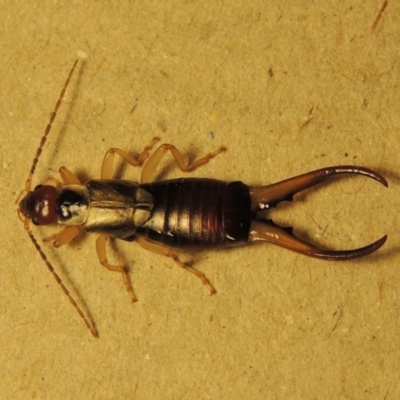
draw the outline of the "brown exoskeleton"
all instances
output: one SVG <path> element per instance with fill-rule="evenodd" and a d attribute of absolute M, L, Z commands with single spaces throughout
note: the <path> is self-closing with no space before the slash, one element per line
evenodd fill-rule
<path fill-rule="evenodd" d="M 64 226 L 60 232 L 46 239 L 58 247 L 71 242 L 81 231 L 97 233 L 96 251 L 101 264 L 110 270 L 121 273 L 124 283 L 132 301 L 136 300 L 128 275 L 123 267 L 109 264 L 106 254 L 106 243 L 109 237 L 130 241 L 135 241 L 145 249 L 170 257 L 181 267 L 199 277 L 212 293 L 217 292 L 203 273 L 183 263 L 176 254 L 175 249 L 202 249 L 234 246 L 262 242 L 270 242 L 306 255 L 327 260 L 344 260 L 368 255 L 381 247 L 386 240 L 386 236 L 367 246 L 353 250 L 332 251 L 320 249 L 297 238 L 290 228 L 283 228 L 260 216 L 259 212 L 267 210 L 281 202 L 291 200 L 293 195 L 334 176 L 346 174 L 358 174 L 374 179 L 387 187 L 387 182 L 381 175 L 367 168 L 355 166 L 340 166 L 324 168 L 267 186 L 259 187 L 248 186 L 239 181 L 231 182 L 200 178 L 184 178 L 152 182 L 156 168 L 166 153 L 170 152 L 181 171 L 189 172 L 207 163 L 218 154 L 226 150 L 222 148 L 190 164 L 186 163 L 181 153 L 171 144 L 163 144 L 150 155 L 150 151 L 159 139 L 155 137 L 136 159 L 121 149 L 113 148 L 106 153 L 101 170 L 101 179 L 90 180 L 83 185 L 75 174 L 63 167 L 59 170 L 62 182 L 55 181 L 55 185 L 39 185 L 32 191 L 32 178 L 41 152 L 77 63 L 76 61 L 70 72 L 35 156 L 26 184 L 25 195 L 19 206 L 25 228 L 44 261 L 94 336 L 98 333 L 82 312 L 63 284 L 44 254 L 32 233 L 29 223 L 30 219 L 36 225 L 58 224 Z M 117 153 L 123 160 L 135 167 L 143 165 L 140 183 L 113 179 L 113 162 Z"/>

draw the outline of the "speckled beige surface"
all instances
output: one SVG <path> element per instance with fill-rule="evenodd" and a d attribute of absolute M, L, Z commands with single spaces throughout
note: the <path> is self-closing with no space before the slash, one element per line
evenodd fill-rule
<path fill-rule="evenodd" d="M 0 17 L 1 89 L 0 176 L 2 236 L 1 257 L 0 335 L 1 397 L 7 399 L 354 399 L 400 399 L 399 364 L 400 299 L 399 242 L 399 63 L 400 5 L 391 1 L 373 30 L 373 26 L 382 4 L 375 1 L 279 2 L 188 2 L 175 0 L 162 5 L 158 2 L 48 2 L 2 3 Z M 156 134 L 194 158 L 226 144 L 228 151 L 195 174 L 255 184 L 266 184 L 329 165 L 356 163 L 376 169 L 388 178 L 389 190 L 364 178 L 343 179 L 297 197 L 297 202 L 274 211 L 275 221 L 293 226 L 317 243 L 330 248 L 351 248 L 364 245 L 387 233 L 390 237 L 383 249 L 371 257 L 341 264 L 310 259 L 270 245 L 197 254 L 196 267 L 206 273 L 219 292 L 211 297 L 201 283 L 160 256 L 150 254 L 133 244 L 117 242 L 109 251 L 110 259 L 130 266 L 130 275 L 140 302 L 131 305 L 118 275 L 105 270 L 96 260 L 92 235 L 58 250 L 43 246 L 54 267 L 97 327 L 101 338 L 93 339 L 37 254 L 17 217 L 14 202 L 25 181 L 36 148 L 66 76 L 79 50 L 87 52 L 88 60 L 75 74 L 38 167 L 35 184 L 57 173 L 58 166 L 65 165 L 84 177 L 98 177 L 104 151 L 115 145 L 135 154 Z M 128 167 L 118 169 L 119 176 L 136 180 L 140 172 Z M 52 229 L 34 230 L 39 238 L 51 234 Z M 181 175 L 172 167 L 160 177 Z"/>

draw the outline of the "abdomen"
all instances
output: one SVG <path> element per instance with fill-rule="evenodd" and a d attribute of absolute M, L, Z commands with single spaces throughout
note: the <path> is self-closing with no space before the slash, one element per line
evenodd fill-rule
<path fill-rule="evenodd" d="M 224 182 L 210 179 L 192 178 L 184 178 L 139 185 L 154 197 L 154 208 L 150 219 L 142 226 L 137 228 L 136 234 L 145 237 L 151 241 L 160 243 L 170 247 L 178 247 L 225 246 L 239 244 L 247 242 L 251 223 L 250 198 L 248 186 L 240 182 Z"/>

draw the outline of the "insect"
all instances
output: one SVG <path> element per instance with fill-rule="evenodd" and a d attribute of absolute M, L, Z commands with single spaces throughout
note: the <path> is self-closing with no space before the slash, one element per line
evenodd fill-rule
<path fill-rule="evenodd" d="M 96 250 L 100 263 L 108 269 L 120 273 L 132 303 L 136 298 L 129 277 L 124 267 L 109 264 L 106 253 L 106 242 L 110 237 L 136 242 L 145 249 L 172 258 L 177 265 L 198 277 L 212 294 L 216 292 L 212 284 L 203 273 L 183 263 L 176 253 L 176 249 L 202 249 L 233 246 L 263 242 L 270 242 L 305 255 L 327 260 L 345 260 L 368 255 L 381 247 L 386 240 L 387 235 L 369 245 L 358 249 L 337 251 L 320 249 L 302 240 L 294 235 L 291 228 L 283 228 L 259 215 L 283 201 L 290 201 L 295 194 L 334 176 L 349 174 L 359 174 L 375 180 L 387 187 L 387 182 L 381 175 L 367 168 L 355 166 L 340 166 L 324 168 L 273 184 L 261 187 L 249 186 L 239 181 L 231 182 L 200 178 L 183 178 L 153 182 L 153 177 L 161 159 L 170 152 L 181 171 L 190 172 L 209 162 L 212 158 L 225 151 L 223 147 L 190 164 L 186 163 L 181 153 L 172 144 L 163 144 L 150 155 L 151 150 L 160 139 L 155 137 L 136 159 L 118 147 L 109 149 L 104 158 L 101 169 L 101 179 L 94 179 L 82 184 L 76 175 L 63 166 L 59 170 L 61 181 L 52 179 L 52 185 L 38 185 L 32 191 L 32 180 L 41 153 L 78 61 L 75 61 L 62 90 L 35 155 L 24 189 L 18 200 L 25 195 L 19 203 L 19 213 L 29 237 L 50 271 L 93 335 L 98 336 L 96 329 L 84 314 L 63 284 L 35 238 L 30 227 L 30 220 L 35 225 L 57 224 L 63 226 L 61 231 L 45 239 L 45 243 L 51 240 L 56 248 L 69 243 L 82 231 L 97 233 Z M 134 167 L 143 166 L 140 183 L 113 179 L 113 166 L 115 154 Z"/>

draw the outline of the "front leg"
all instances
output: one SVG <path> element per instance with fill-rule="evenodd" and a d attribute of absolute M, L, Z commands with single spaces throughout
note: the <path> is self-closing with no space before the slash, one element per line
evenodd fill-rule
<path fill-rule="evenodd" d="M 48 177 L 47 180 L 53 183 L 57 188 L 61 188 L 66 185 L 82 185 L 82 184 L 77 176 L 71 171 L 66 168 L 66 167 L 63 166 L 59 168 L 59 173 L 62 180 L 62 182 L 56 179 L 51 176 Z"/>
<path fill-rule="evenodd" d="M 62 230 L 55 234 L 45 238 L 43 238 L 43 242 L 46 242 L 53 241 L 53 245 L 57 248 L 71 242 L 82 230 L 78 225 L 76 226 L 65 226 Z"/>

